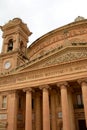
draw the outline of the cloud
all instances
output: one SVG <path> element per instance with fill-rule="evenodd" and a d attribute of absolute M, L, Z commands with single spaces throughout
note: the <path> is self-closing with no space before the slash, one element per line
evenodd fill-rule
<path fill-rule="evenodd" d="M 0 3 L 0 25 L 3 25 L 9 21 L 9 20 L 15 18 L 13 17 L 18 17 L 22 19 L 28 26 L 33 33 L 31 37 L 30 38 L 30 44 L 35 40 L 41 36 L 42 35 L 52 30 L 61 26 L 69 23 L 74 21 L 75 18 L 79 15 L 80 15 L 87 18 L 87 9 L 86 4 L 87 6 L 87 0 L 52 0 L 2 0 Z M 0 39 L 0 40 L 2 43 L 2 39 Z M 0 35 L 1 37 L 1 33 Z M 0 44 L 1 47 L 1 43 Z"/>

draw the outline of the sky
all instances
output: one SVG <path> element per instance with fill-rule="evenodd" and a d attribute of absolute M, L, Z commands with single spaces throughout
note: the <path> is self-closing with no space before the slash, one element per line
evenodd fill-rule
<path fill-rule="evenodd" d="M 74 21 L 76 17 L 81 16 L 82 16 L 87 19 L 87 0 L 0 0 L 0 26 L 2 26 L 8 22 L 8 21 L 13 19 L 14 18 L 21 18 L 24 23 L 26 23 L 28 27 L 33 34 L 29 37 L 29 41 L 28 46 L 33 43 L 36 39 L 49 32 L 64 25 L 65 25 Z M 0 50 L 1 52 L 2 42 L 2 33 L 0 29 Z"/>

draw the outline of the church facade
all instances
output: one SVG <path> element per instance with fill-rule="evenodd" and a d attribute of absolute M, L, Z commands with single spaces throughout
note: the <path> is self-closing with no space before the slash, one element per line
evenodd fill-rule
<path fill-rule="evenodd" d="M 26 24 L 19 18 L 15 18 L 3 26 L 0 27 L 3 33 L 2 37 L 3 41 L 2 51 L 0 55 L 0 130 L 87 130 L 87 20 L 81 17 L 77 17 L 75 21 L 71 23 L 56 29 L 46 34 L 34 41 L 27 49 L 28 37 L 32 34 Z"/>

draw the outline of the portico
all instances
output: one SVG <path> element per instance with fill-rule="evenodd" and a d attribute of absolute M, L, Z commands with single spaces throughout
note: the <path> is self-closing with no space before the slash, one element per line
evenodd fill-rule
<path fill-rule="evenodd" d="M 84 95 L 81 84 L 79 84 L 78 80 L 72 82 L 70 81 L 58 82 L 55 84 L 51 84 L 47 85 L 37 86 L 33 88 L 32 87 L 28 87 L 24 89 L 22 89 L 24 94 L 22 96 L 24 102 L 25 100 L 25 106 L 26 106 L 24 110 L 20 109 L 15 109 L 17 105 L 20 103 L 17 103 L 19 99 L 18 96 L 14 96 L 14 100 L 13 98 L 10 98 L 12 101 L 11 105 L 9 102 L 9 110 L 13 103 L 14 104 L 13 107 L 12 111 L 13 112 L 9 111 L 10 112 L 8 116 L 10 116 L 14 111 L 15 110 L 15 113 L 19 113 L 18 111 L 22 110 L 21 113 L 22 117 L 21 115 L 21 122 L 26 125 L 22 126 L 22 129 L 28 130 L 29 129 L 33 130 L 34 128 L 37 130 L 52 130 L 61 130 L 59 129 L 68 130 L 79 130 L 79 124 L 75 122 L 81 120 L 86 120 L 85 103 L 84 104 L 84 109 L 82 106 L 80 109 L 79 105 L 81 104 L 77 104 L 76 100 L 73 99 L 78 97 L 76 96 L 81 94 L 82 94 L 82 97 L 84 97 Z M 11 118 L 13 119 L 7 118 L 11 120 L 14 119 L 12 122 L 14 123 L 10 125 L 9 124 L 8 130 L 10 126 L 10 128 L 14 130 L 17 129 L 12 126 L 18 126 L 18 122 L 19 122 L 17 118 L 16 119 L 11 116 Z M 12 94 L 19 95 L 21 94 L 16 91 L 12 92 L 10 93 Z M 77 84 L 78 86 L 78 87 L 76 90 L 76 88 L 73 86 Z M 78 94 L 77 90 L 78 89 L 79 93 L 80 94 Z M 79 110 L 79 113 L 75 111 Z M 15 101 L 15 99 L 17 104 L 16 106 Z M 17 117 L 15 114 L 14 115 L 14 117 Z M 86 79 L 84 82 L 86 83 Z M 72 86 L 70 85 L 73 84 Z M 84 103 L 84 98 L 83 101 Z M 9 101 L 11 102 L 10 99 Z M 80 118 L 79 116 L 80 113 Z M 60 114 L 61 112 L 61 116 Z"/>

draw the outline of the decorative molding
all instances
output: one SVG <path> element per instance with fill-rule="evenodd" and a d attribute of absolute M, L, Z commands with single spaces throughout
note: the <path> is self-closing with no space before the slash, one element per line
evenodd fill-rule
<path fill-rule="evenodd" d="M 69 62 L 75 61 L 80 59 L 87 58 L 87 49 L 84 48 L 83 50 L 78 50 L 80 51 L 76 50 L 78 51 L 74 50 L 76 51 L 72 50 L 74 51 L 70 50 L 68 51 L 64 54 L 60 55 L 61 54 L 57 55 L 56 53 L 56 56 L 48 57 L 48 59 L 39 65 L 37 66 L 41 67 L 45 67 L 54 65 L 64 63 L 62 64 Z"/>
<path fill-rule="evenodd" d="M 30 86 L 30 88 L 24 88 L 23 90 L 24 92 L 29 93 L 34 92 L 34 88 L 33 90 Z"/>
<path fill-rule="evenodd" d="M 48 36 L 48 38 L 43 41 L 40 42 L 39 40 L 38 43 L 36 47 L 34 48 L 33 49 L 30 53 L 30 55 L 31 57 L 36 54 L 37 56 L 39 54 L 40 50 L 41 50 L 50 51 L 45 48 L 49 46 L 50 50 L 52 50 L 52 47 L 51 49 L 50 45 L 55 44 L 57 45 L 55 46 L 58 46 L 60 41 L 64 42 L 62 43 L 66 42 L 67 39 L 67 42 L 71 43 L 70 42 L 68 39 L 70 38 L 71 39 L 75 39 L 77 38 L 73 38 L 80 35 L 87 34 L 87 25 L 82 25 L 80 26 L 79 27 L 75 29 L 76 28 L 73 29 L 72 27 L 72 30 L 66 29 L 64 29 L 58 32 L 56 30 L 56 33 L 54 29 L 54 35 L 52 32 L 52 36 Z M 81 40 L 83 42 L 85 40 L 87 43 L 87 40 L 85 39 L 83 40 L 84 39 L 80 38 L 78 39 L 81 43 Z M 74 40 L 76 41 L 78 40 Z M 37 44 L 37 41 L 36 42 Z"/>
<path fill-rule="evenodd" d="M 80 84 L 80 85 L 85 84 L 87 85 L 87 78 L 83 78 L 76 81 Z"/>
<path fill-rule="evenodd" d="M 51 66 L 63 63 L 65 63 L 69 62 L 69 63 L 83 58 L 83 59 L 87 57 L 87 42 L 79 43 L 81 42 L 77 43 L 79 42 L 73 42 L 72 40 L 72 43 L 69 43 L 71 44 L 65 47 L 63 46 L 59 46 L 53 50 L 46 54 L 44 54 L 44 55 L 32 60 L 33 61 L 30 61 L 23 65 L 15 69 L 19 71 L 24 70 L 26 70 L 27 68 L 27 71 L 29 66 L 31 70 L 34 69 L 36 69 L 44 67 Z M 75 41 L 79 39 L 74 39 Z M 39 65 L 36 65 L 37 64 Z"/>
<path fill-rule="evenodd" d="M 68 86 L 68 82 L 60 82 L 56 84 L 58 85 L 57 86 L 61 88 L 66 88 Z"/>
<path fill-rule="evenodd" d="M 64 76 L 75 74 L 78 73 L 76 74 L 80 73 L 79 74 L 83 72 L 87 72 L 87 59 L 79 61 L 66 64 L 61 65 L 57 65 L 45 68 L 35 70 L 34 72 L 34 70 L 20 73 L 6 76 L 4 77 L 0 77 L 0 88 L 1 86 L 4 90 L 4 87 L 7 87 L 9 90 L 9 85 L 11 88 L 15 85 L 20 84 L 18 85 L 25 83 L 23 84 L 29 83 L 27 84 L 31 83 L 30 84 L 35 82 L 38 81 L 36 82 L 41 82 L 42 80 L 43 78 L 43 80 L 49 78 L 54 78 Z M 22 80 L 17 80 L 20 78 Z"/>
<path fill-rule="evenodd" d="M 39 90 L 40 89 L 44 91 L 46 91 L 51 88 L 50 87 L 49 85 L 41 85 L 43 86 L 39 86 Z"/>

